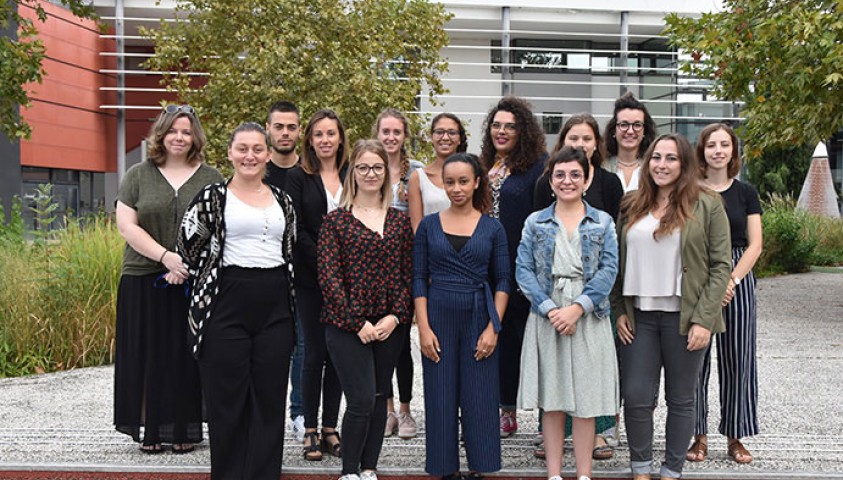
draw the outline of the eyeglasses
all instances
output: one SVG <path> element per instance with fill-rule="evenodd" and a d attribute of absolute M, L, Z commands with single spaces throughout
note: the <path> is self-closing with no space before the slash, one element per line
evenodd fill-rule
<path fill-rule="evenodd" d="M 193 107 L 189 105 L 179 105 L 171 104 L 164 107 L 164 111 L 169 114 L 180 113 L 185 113 L 190 115 L 194 115 L 195 111 Z"/>
<path fill-rule="evenodd" d="M 507 123 L 493 122 L 491 125 L 491 130 L 498 131 L 502 130 L 508 133 L 512 133 L 516 131 L 516 123 Z"/>
<path fill-rule="evenodd" d="M 553 173 L 552 177 L 554 181 L 561 182 L 565 181 L 566 177 L 570 179 L 572 183 L 578 182 L 584 178 L 583 172 L 577 171 L 573 171 L 566 175 L 566 172 L 562 171 L 558 171 Z"/>
<path fill-rule="evenodd" d="M 452 138 L 454 137 L 458 137 L 460 133 L 459 130 L 453 129 L 446 130 L 444 129 L 434 129 L 432 132 L 432 136 L 436 138 L 441 138 L 447 135 L 447 136 Z"/>
<path fill-rule="evenodd" d="M 639 132 L 643 130 L 644 126 L 644 122 L 637 121 L 632 123 L 625 121 L 616 124 L 618 130 L 627 131 L 631 127 L 635 132 Z"/>
<path fill-rule="evenodd" d="M 360 164 L 355 166 L 355 170 L 357 174 L 364 177 L 370 173 L 368 172 L 373 172 L 377 176 L 382 176 L 385 171 L 385 165 L 383 164 L 368 165 L 364 164 Z"/>

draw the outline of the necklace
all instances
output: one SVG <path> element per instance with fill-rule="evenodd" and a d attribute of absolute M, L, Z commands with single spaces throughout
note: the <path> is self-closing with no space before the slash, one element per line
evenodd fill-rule
<path fill-rule="evenodd" d="M 728 179 L 724 182 L 717 184 L 713 184 L 711 183 L 707 180 L 704 181 L 704 184 L 709 188 L 715 191 L 719 192 L 724 190 L 731 184 L 732 180 L 732 178 Z"/>
<path fill-rule="evenodd" d="M 357 204 L 353 204 L 353 209 L 363 213 L 369 214 L 378 212 L 382 209 L 381 208 L 380 206 L 370 207 L 362 206 Z"/>
<path fill-rule="evenodd" d="M 619 160 L 618 159 L 617 164 L 625 168 L 629 168 L 638 167 L 639 165 L 638 161 L 637 160 L 632 162 L 626 162 Z"/>

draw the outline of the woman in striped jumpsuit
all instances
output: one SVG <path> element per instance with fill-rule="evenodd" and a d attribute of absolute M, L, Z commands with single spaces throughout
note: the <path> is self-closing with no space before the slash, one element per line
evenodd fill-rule
<path fill-rule="evenodd" d="M 761 254 L 762 242 L 761 206 L 755 188 L 734 178 L 740 170 L 737 138 L 732 129 L 724 124 L 713 124 L 703 129 L 697 142 L 697 156 L 703 175 L 703 185 L 721 194 L 730 224 L 733 268 L 726 295 L 723 301 L 723 314 L 726 325 L 726 332 L 715 335 L 717 344 L 721 410 L 719 432 L 728 438 L 728 454 L 736 463 L 743 464 L 751 462 L 753 457 L 741 443 L 740 438 L 755 435 L 759 432 L 756 410 L 757 404 L 756 338 L 756 305 L 755 280 L 752 269 Z M 700 372 L 697 395 L 697 415 L 694 441 L 687 454 L 688 461 L 701 462 L 707 457 L 707 420 L 708 408 L 707 395 L 710 370 L 710 345 Z"/>

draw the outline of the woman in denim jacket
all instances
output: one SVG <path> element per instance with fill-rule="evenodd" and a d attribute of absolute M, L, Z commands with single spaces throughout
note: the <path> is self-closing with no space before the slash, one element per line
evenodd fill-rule
<path fill-rule="evenodd" d="M 610 321 L 608 296 L 614 283 L 618 268 L 617 241 L 614 223 L 609 215 L 590 206 L 582 198 L 588 178 L 588 160 L 583 150 L 565 146 L 548 161 L 547 171 L 556 200 L 554 204 L 529 216 L 523 230 L 516 261 L 516 281 L 532 306 L 526 327 L 521 362 L 521 379 L 518 400 L 519 409 L 544 409 L 544 438 L 546 450 L 548 479 L 560 480 L 566 414 L 573 418 L 573 436 L 578 480 L 590 479 L 596 417 L 616 414 L 618 410 L 618 370 Z"/>

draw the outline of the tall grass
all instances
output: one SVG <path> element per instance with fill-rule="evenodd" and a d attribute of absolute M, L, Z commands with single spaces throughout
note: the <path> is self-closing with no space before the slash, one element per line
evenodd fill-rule
<path fill-rule="evenodd" d="M 112 360 L 116 298 L 124 243 L 111 219 L 102 216 L 83 220 L 71 220 L 65 228 L 52 232 L 47 241 L 27 241 L 15 232 L 0 231 L 0 361 L 0 376 L 13 376 L 104 364 Z"/>

